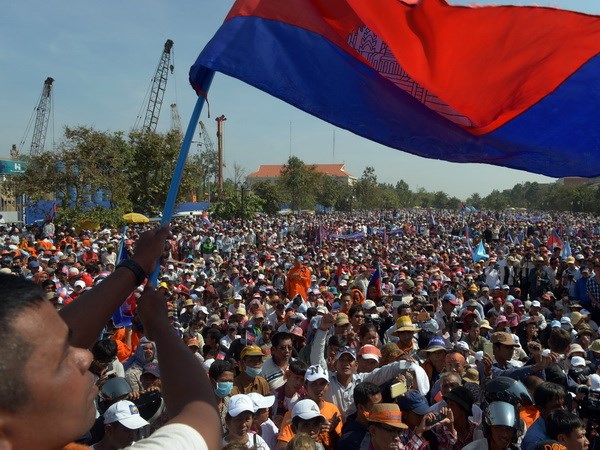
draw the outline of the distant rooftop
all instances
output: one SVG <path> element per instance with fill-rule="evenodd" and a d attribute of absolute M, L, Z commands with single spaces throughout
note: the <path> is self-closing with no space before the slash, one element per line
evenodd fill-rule
<path fill-rule="evenodd" d="M 335 177 L 356 178 L 345 170 L 345 164 L 314 164 L 316 171 L 323 174 Z M 260 165 L 258 170 L 248 175 L 249 178 L 277 178 L 281 175 L 284 165 Z M 306 164 L 307 166 L 311 166 L 311 164 Z"/>

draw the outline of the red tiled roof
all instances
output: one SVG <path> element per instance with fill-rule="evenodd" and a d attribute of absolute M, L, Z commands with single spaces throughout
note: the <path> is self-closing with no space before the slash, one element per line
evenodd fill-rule
<path fill-rule="evenodd" d="M 336 177 L 354 177 L 345 170 L 345 164 L 316 164 L 315 167 L 317 172 Z M 260 165 L 258 170 L 250 174 L 248 177 L 253 178 L 276 178 L 280 176 L 283 169 L 284 165 Z"/>

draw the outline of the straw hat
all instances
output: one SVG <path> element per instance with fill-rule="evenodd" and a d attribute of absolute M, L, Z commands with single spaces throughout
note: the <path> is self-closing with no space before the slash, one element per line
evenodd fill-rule
<path fill-rule="evenodd" d="M 402 422 L 402 414 L 398 405 L 390 403 L 382 403 L 374 405 L 370 413 L 364 412 L 368 422 L 384 424 L 399 429 L 406 429 L 409 427 Z"/>

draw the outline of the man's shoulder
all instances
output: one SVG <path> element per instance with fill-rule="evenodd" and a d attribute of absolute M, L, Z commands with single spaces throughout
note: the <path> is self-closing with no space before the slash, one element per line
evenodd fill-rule
<path fill-rule="evenodd" d="M 160 428 L 150 436 L 137 442 L 133 445 L 123 450 L 139 450 L 141 449 L 156 450 L 168 448 L 174 448 L 188 450 L 208 450 L 208 446 L 200 433 L 193 428 L 187 425 L 179 423 L 171 423 Z"/>

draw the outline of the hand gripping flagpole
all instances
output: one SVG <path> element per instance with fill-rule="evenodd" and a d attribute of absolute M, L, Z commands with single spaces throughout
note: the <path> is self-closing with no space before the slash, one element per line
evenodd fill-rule
<path fill-rule="evenodd" d="M 203 106 L 215 72 L 212 70 L 206 69 L 199 84 L 197 91 L 202 92 L 198 97 L 188 125 L 184 139 L 182 143 L 178 159 L 175 167 L 166 201 L 164 208 L 161 222 L 161 226 L 170 222 L 174 212 L 175 204 L 183 173 L 184 168 L 195 131 Z M 160 270 L 160 259 L 149 279 L 152 284 L 156 286 Z"/>

